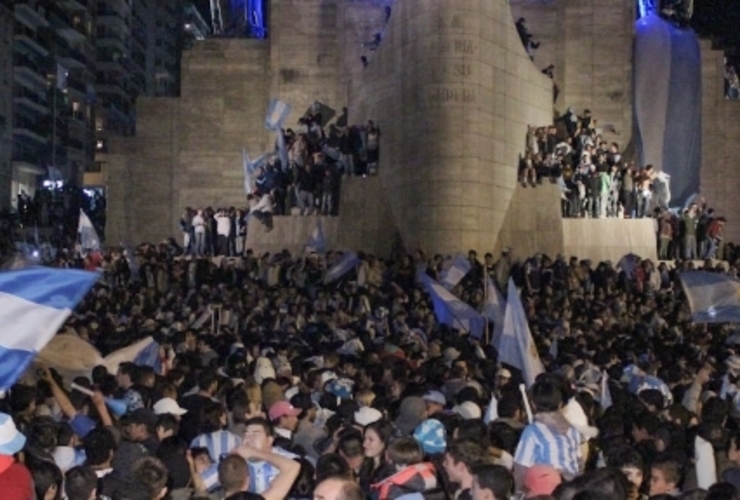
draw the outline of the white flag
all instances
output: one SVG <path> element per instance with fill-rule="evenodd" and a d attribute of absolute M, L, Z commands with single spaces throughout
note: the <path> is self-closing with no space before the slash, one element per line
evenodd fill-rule
<path fill-rule="evenodd" d="M 520 369 L 527 387 L 533 384 L 538 374 L 545 372 L 540 359 L 528 325 L 526 316 L 517 288 L 511 278 L 509 282 L 503 332 L 496 347 L 499 353 L 499 361 Z"/>
<path fill-rule="evenodd" d="M 80 213 L 78 227 L 78 233 L 80 237 L 80 243 L 83 250 L 90 251 L 95 251 L 100 249 L 100 241 L 93 225 L 89 218 L 81 208 Z"/>

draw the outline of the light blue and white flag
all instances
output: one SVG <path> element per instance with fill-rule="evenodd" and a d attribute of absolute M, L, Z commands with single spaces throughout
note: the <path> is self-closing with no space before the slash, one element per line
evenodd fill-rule
<path fill-rule="evenodd" d="M 604 371 L 601 378 L 600 403 L 604 411 L 614 404 L 613 402 L 608 382 L 609 377 L 607 373 Z"/>
<path fill-rule="evenodd" d="M 110 373 L 116 373 L 120 364 L 128 362 L 132 362 L 139 366 L 148 366 L 153 368 L 156 373 L 161 373 L 161 360 L 159 356 L 160 345 L 151 337 L 147 337 L 128 346 L 113 352 L 104 358 L 102 364 L 107 368 Z"/>
<path fill-rule="evenodd" d="M 555 336 L 550 345 L 548 353 L 553 359 L 557 359 L 559 352 L 559 337 Z"/>
<path fill-rule="evenodd" d="M 422 275 L 421 280 L 424 285 L 427 292 L 432 300 L 435 314 L 437 321 L 450 327 L 459 329 L 468 332 L 476 338 L 481 338 L 485 327 L 485 320 L 480 314 L 467 304 L 459 299 L 448 290 L 440 284 L 427 275 Z"/>
<path fill-rule="evenodd" d="M 78 232 L 82 249 L 86 251 L 95 251 L 100 249 L 100 241 L 96 231 L 91 221 L 82 209 L 80 209 L 78 228 Z"/>
<path fill-rule="evenodd" d="M 682 272 L 680 276 L 683 290 L 689 303 L 693 321 L 699 323 L 709 323 L 740 322 L 740 280 L 725 274 L 702 271 Z"/>
<path fill-rule="evenodd" d="M 360 261 L 358 257 L 355 253 L 347 251 L 342 255 L 341 259 L 330 268 L 327 272 L 324 280 L 324 284 L 328 284 L 339 279 L 346 274 L 356 268 Z"/>
<path fill-rule="evenodd" d="M 453 258 L 449 268 L 442 272 L 440 283 L 449 290 L 453 289 L 465 276 L 470 271 L 471 267 L 470 261 L 462 254 L 458 254 Z"/>
<path fill-rule="evenodd" d="M 268 107 L 265 123 L 265 127 L 269 130 L 276 132 L 277 136 L 276 140 L 278 153 L 281 164 L 281 168 L 284 172 L 289 166 L 288 154 L 284 136 L 282 130 L 283 125 L 292 111 L 292 107 L 288 104 L 276 98 L 272 98 Z"/>
<path fill-rule="evenodd" d="M 0 273 L 0 391 L 5 391 L 11 387 L 23 373 L 34 358 L 54 336 L 67 318 L 98 278 L 98 274 L 77 270 L 59 270 L 39 267 Z"/>
<path fill-rule="evenodd" d="M 506 304 L 504 299 L 494 282 L 488 275 L 486 278 L 486 296 L 482 312 L 483 317 L 494 323 L 493 335 L 491 341 L 495 346 L 503 331 Z"/>
<path fill-rule="evenodd" d="M 496 347 L 499 354 L 499 361 L 515 367 L 521 370 L 525 382 L 528 387 L 534 383 L 536 377 L 545 370 L 542 364 L 529 328 L 525 312 L 517 289 L 512 279 L 509 280 L 503 332 Z"/>
<path fill-rule="evenodd" d="M 326 252 L 326 243 L 323 231 L 322 223 L 320 218 L 316 220 L 316 224 L 312 232 L 306 242 L 304 250 L 309 253 L 311 252 L 322 253 Z"/>
<path fill-rule="evenodd" d="M 491 399 L 488 407 L 484 416 L 483 422 L 487 425 L 499 418 L 498 409 L 498 401 L 496 397 L 495 393 L 492 393 Z"/>
<path fill-rule="evenodd" d="M 288 104 L 276 98 L 272 98 L 268 106 L 265 122 L 265 127 L 270 130 L 279 130 L 283 125 L 292 111 L 292 107 Z"/>
<path fill-rule="evenodd" d="M 253 174 L 257 169 L 265 166 L 269 160 L 275 156 L 275 153 L 265 153 L 253 161 L 244 147 L 243 149 L 242 155 L 243 161 L 244 182 L 245 192 L 247 196 L 254 193 L 253 184 Z"/>
<path fill-rule="evenodd" d="M 61 65 L 62 64 L 57 63 L 57 67 L 56 88 L 63 91 L 63 90 L 67 89 L 68 85 L 68 77 L 69 73 L 68 69 Z"/>

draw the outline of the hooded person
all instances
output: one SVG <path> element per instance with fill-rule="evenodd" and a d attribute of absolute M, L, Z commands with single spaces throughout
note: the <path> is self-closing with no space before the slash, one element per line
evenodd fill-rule
<path fill-rule="evenodd" d="M 19 432 L 10 416 L 4 413 L 0 413 L 0 488 L 3 500 L 33 500 L 35 496 L 33 482 L 31 474 L 25 466 L 15 460 L 15 455 L 22 450 L 26 442 L 25 436 Z"/>
<path fill-rule="evenodd" d="M 416 428 L 426 417 L 426 404 L 422 398 L 414 396 L 404 398 L 400 405 L 398 416 L 394 422 L 401 435 L 406 436 L 410 436 Z"/>

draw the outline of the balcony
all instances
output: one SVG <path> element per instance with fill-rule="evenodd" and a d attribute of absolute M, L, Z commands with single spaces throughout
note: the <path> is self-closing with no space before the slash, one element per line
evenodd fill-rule
<path fill-rule="evenodd" d="M 96 48 L 110 48 L 117 49 L 120 53 L 124 54 L 129 52 L 128 46 L 124 40 L 120 37 L 116 35 L 110 33 L 106 33 L 106 36 L 100 37 L 96 40 Z"/>
<path fill-rule="evenodd" d="M 48 104 L 35 93 L 21 90 L 21 93 L 14 96 L 13 101 L 14 105 L 21 107 L 24 107 L 44 116 L 49 113 L 49 109 Z"/>
<path fill-rule="evenodd" d="M 73 12 L 87 11 L 87 6 L 76 0 L 61 0 L 59 3 L 64 7 L 69 10 Z"/>
<path fill-rule="evenodd" d="M 20 48 L 24 48 L 43 57 L 47 57 L 50 53 L 40 43 L 33 39 L 27 34 L 17 34 L 14 38 L 15 42 Z"/>
<path fill-rule="evenodd" d="M 34 92 L 39 93 L 47 92 L 46 91 L 48 87 L 48 83 L 46 79 L 38 74 L 34 69 L 24 64 L 14 65 L 14 72 L 13 76 L 14 82 Z"/>
<path fill-rule="evenodd" d="M 114 82 L 105 82 L 107 83 L 97 85 L 97 92 L 100 94 L 105 94 L 113 96 L 119 96 L 126 100 L 130 99 L 129 93 L 122 87 L 120 83 Z"/>
<path fill-rule="evenodd" d="M 26 138 L 38 144 L 44 145 L 48 144 L 48 139 L 42 135 L 43 131 L 38 126 L 34 125 L 30 123 L 20 123 L 14 124 L 13 131 L 13 137 L 19 139 Z"/>
<path fill-rule="evenodd" d="M 16 19 L 30 28 L 35 30 L 40 27 L 48 27 L 49 24 L 44 15 L 29 5 L 24 3 L 15 4 L 14 15 Z"/>

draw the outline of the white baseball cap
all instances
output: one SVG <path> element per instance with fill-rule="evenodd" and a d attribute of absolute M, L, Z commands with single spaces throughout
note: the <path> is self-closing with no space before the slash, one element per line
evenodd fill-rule
<path fill-rule="evenodd" d="M 154 412 L 156 415 L 169 414 L 180 416 L 184 415 L 188 411 L 180 406 L 173 398 L 165 397 L 156 402 L 153 407 Z"/>

